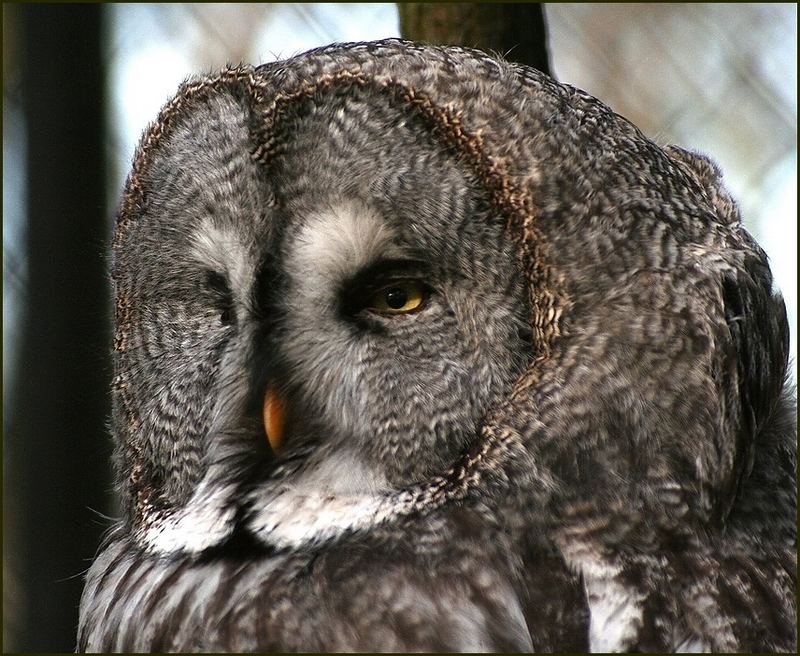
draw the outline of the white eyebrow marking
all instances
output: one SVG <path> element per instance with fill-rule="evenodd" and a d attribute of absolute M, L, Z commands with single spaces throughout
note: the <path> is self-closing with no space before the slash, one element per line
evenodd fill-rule
<path fill-rule="evenodd" d="M 353 275 L 378 258 L 389 256 L 400 249 L 393 248 L 397 234 L 376 211 L 366 205 L 354 202 L 336 205 L 310 213 L 292 246 L 288 266 L 297 280 L 303 281 L 302 288 L 306 290 L 319 290 L 328 293 L 331 285 L 338 283 Z"/>
<path fill-rule="evenodd" d="M 192 236 L 191 254 L 202 264 L 211 270 L 223 273 L 227 276 L 231 291 L 239 302 L 246 303 L 246 296 L 250 287 L 254 269 L 254 264 L 247 248 L 232 226 L 227 228 L 219 227 L 209 220 L 204 218 Z"/>

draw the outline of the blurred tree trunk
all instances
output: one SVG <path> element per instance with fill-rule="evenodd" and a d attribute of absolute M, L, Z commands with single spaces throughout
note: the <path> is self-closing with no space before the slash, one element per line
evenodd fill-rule
<path fill-rule="evenodd" d="M 398 3 L 401 33 L 404 38 L 442 45 L 459 45 L 478 48 L 498 53 L 508 60 L 532 66 L 545 73 L 550 74 L 544 13 L 541 4 L 537 3 Z"/>
<path fill-rule="evenodd" d="M 106 511 L 110 444 L 105 425 L 108 411 L 110 320 L 105 255 L 108 239 L 105 197 L 104 130 L 104 77 L 101 47 L 102 5 L 18 4 L 20 83 L 25 120 L 27 211 L 25 254 L 27 270 L 19 356 L 13 388 L 14 402 L 4 424 L 4 485 L 12 494 L 4 502 L 4 568 L 14 581 L 16 615 L 13 632 L 3 651 L 64 652 L 75 649 L 79 599 L 83 584 L 83 577 L 105 527 L 92 510 Z"/>

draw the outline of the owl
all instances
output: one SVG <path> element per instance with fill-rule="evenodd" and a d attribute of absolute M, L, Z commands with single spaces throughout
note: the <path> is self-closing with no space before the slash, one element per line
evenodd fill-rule
<path fill-rule="evenodd" d="M 763 252 L 744 229 L 717 167 L 704 155 L 655 143 L 596 99 L 538 72 L 473 50 L 388 41 L 330 46 L 257 68 L 239 66 L 185 83 L 143 136 L 123 193 L 113 243 L 115 310 L 113 409 L 116 479 L 123 515 L 104 540 L 88 573 L 80 608 L 78 651 L 794 651 L 796 644 L 796 446 L 793 392 L 786 381 L 788 334 L 785 311 Z"/>

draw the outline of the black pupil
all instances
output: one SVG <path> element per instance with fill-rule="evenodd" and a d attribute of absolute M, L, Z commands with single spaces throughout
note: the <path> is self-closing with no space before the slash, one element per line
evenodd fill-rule
<path fill-rule="evenodd" d="M 407 302 L 407 292 L 401 288 L 391 288 L 386 291 L 385 296 L 387 306 L 393 309 L 401 309 Z"/>

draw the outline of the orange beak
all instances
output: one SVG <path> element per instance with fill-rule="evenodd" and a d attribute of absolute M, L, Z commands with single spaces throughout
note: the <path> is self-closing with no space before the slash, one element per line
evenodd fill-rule
<path fill-rule="evenodd" d="M 263 406 L 263 422 L 267 438 L 271 448 L 276 454 L 280 453 L 280 449 L 282 444 L 285 420 L 285 406 L 283 401 L 276 391 L 274 387 L 269 385 L 265 394 Z"/>

